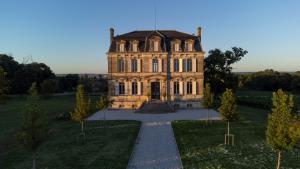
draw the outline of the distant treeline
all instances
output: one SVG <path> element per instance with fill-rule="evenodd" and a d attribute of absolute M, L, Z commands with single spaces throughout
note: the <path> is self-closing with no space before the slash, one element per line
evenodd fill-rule
<path fill-rule="evenodd" d="M 107 92 L 107 79 L 99 77 L 90 78 L 87 76 L 80 77 L 78 74 L 68 74 L 64 76 L 56 76 L 53 72 L 50 67 L 43 63 L 31 62 L 33 63 L 19 63 L 12 57 L 8 55 L 4 54 L 0 54 L 0 67 L 2 67 L 6 73 L 6 77 L 5 77 L 8 82 L 8 94 L 25 94 L 30 87 L 33 82 L 36 82 L 41 93 L 47 95 L 52 93 L 67 92 L 71 92 L 75 91 L 76 87 L 79 83 L 84 84 L 85 88 L 85 91 L 90 92 Z"/>
<path fill-rule="evenodd" d="M 260 71 L 255 73 L 249 74 L 239 74 L 238 77 L 238 84 L 239 88 L 241 88 L 257 90 L 274 91 L 278 89 L 282 89 L 286 91 L 289 91 L 300 92 L 300 71 L 298 71 L 294 73 L 283 73 L 270 69 L 266 69 L 268 70 Z"/>

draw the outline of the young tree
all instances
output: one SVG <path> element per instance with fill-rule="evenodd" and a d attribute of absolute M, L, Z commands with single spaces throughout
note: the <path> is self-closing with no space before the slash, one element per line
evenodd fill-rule
<path fill-rule="evenodd" d="M 210 110 L 208 109 L 212 108 L 213 104 L 213 93 L 211 93 L 211 90 L 210 85 L 208 82 L 205 86 L 204 96 L 203 101 L 203 105 L 205 109 L 206 107 L 207 111 L 207 119 L 206 123 L 208 123 L 210 117 L 209 112 Z"/>
<path fill-rule="evenodd" d="M 293 100 L 293 95 L 289 95 L 285 94 L 281 89 L 273 93 L 273 99 L 272 97 L 273 105 L 272 111 L 269 115 L 268 120 L 268 124 L 266 132 L 266 136 L 267 142 L 271 147 L 278 155 L 277 162 L 277 169 L 280 169 L 282 152 L 291 149 L 296 143 L 298 139 L 299 135 L 297 133 L 298 128 L 294 128 L 293 118 L 292 117 L 291 113 L 294 105 Z"/>
<path fill-rule="evenodd" d="M 71 119 L 80 123 L 81 125 L 81 132 L 85 137 L 84 128 L 84 122 L 85 118 L 87 115 L 89 111 L 90 102 L 88 98 L 84 95 L 84 87 L 83 85 L 79 85 L 77 86 L 76 97 L 76 104 L 73 112 L 71 112 Z"/>
<path fill-rule="evenodd" d="M 234 95 L 231 89 L 226 89 L 226 91 L 222 94 L 221 99 L 221 105 L 218 109 L 218 110 L 221 114 L 223 120 L 227 121 L 227 134 L 225 134 L 225 144 L 226 144 L 227 137 L 226 136 L 228 136 L 228 139 L 229 139 L 230 134 L 230 122 L 231 122 L 235 121 L 239 119 L 239 112 L 238 112 L 236 103 Z"/>
<path fill-rule="evenodd" d="M 2 67 L 0 65 L 0 105 L 1 103 L 5 103 L 5 101 L 6 95 L 8 91 L 8 87 L 6 77 L 6 73 Z"/>
<path fill-rule="evenodd" d="M 27 102 L 23 116 L 22 125 L 17 135 L 18 141 L 24 148 L 31 152 L 32 152 L 32 168 L 35 169 L 36 167 L 36 163 L 37 151 L 41 144 L 47 139 L 49 132 L 47 119 L 46 114 L 42 111 L 41 110 L 39 106 L 39 99 L 36 84 L 34 82 L 29 90 L 29 95 L 27 101 Z"/>

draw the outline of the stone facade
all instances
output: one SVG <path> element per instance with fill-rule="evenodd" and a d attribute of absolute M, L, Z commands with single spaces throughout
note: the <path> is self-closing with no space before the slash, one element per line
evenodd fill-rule
<path fill-rule="evenodd" d="M 110 32 L 110 47 L 107 54 L 108 64 L 108 76 L 109 94 L 113 102 L 112 108 L 135 109 L 139 108 L 144 102 L 155 100 L 167 101 L 177 107 L 184 108 L 192 108 L 201 107 L 200 101 L 203 96 L 203 85 L 204 75 L 203 68 L 204 54 L 201 43 L 201 28 L 197 28 L 197 36 L 171 30 L 135 31 L 127 33 L 122 35 L 114 36 L 114 31 L 111 27 Z"/>

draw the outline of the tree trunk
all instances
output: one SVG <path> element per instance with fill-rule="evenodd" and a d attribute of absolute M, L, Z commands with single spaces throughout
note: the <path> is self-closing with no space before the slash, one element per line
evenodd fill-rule
<path fill-rule="evenodd" d="M 85 122 L 81 121 L 81 132 L 84 133 L 84 124 L 83 123 Z"/>
<path fill-rule="evenodd" d="M 275 169 L 280 169 L 281 161 L 281 151 L 279 151 L 278 154 L 277 164 L 277 168 Z"/>
<path fill-rule="evenodd" d="M 229 136 L 230 132 L 230 122 L 228 120 L 227 127 L 227 133 Z"/>
<path fill-rule="evenodd" d="M 36 153 L 35 150 L 32 154 L 32 169 L 36 169 Z"/>

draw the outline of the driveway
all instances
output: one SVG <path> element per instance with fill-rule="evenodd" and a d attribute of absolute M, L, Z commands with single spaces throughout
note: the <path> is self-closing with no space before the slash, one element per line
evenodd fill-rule
<path fill-rule="evenodd" d="M 131 110 L 104 110 L 96 113 L 88 118 L 87 120 L 103 120 L 105 115 L 107 120 L 134 120 L 141 121 L 142 125 L 134 148 L 132 156 L 126 169 L 182 169 L 181 161 L 176 142 L 171 125 L 171 122 L 175 120 L 205 120 L 207 115 L 207 109 L 181 109 L 183 110 L 178 110 L 174 113 L 160 114 L 141 114 L 135 113 Z M 215 110 L 210 110 L 210 117 L 215 120 L 220 119 L 219 115 Z"/>

